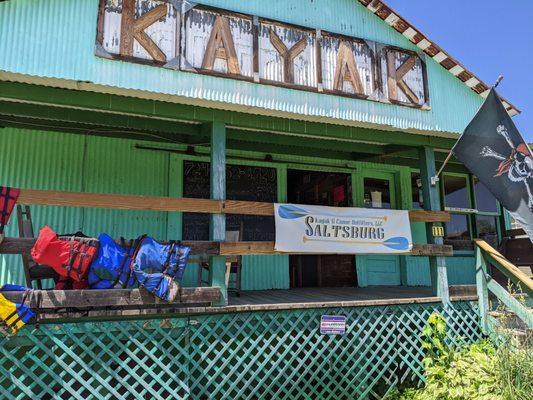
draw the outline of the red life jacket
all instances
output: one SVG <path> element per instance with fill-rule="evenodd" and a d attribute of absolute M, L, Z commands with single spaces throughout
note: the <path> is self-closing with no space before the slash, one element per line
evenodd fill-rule
<path fill-rule="evenodd" d="M 82 289 L 86 289 L 89 287 L 88 282 L 86 279 L 79 282 L 67 277 L 62 277 L 58 278 L 60 279 L 56 282 L 54 289 L 57 290 L 69 290 Z"/>
<path fill-rule="evenodd" d="M 38 238 L 31 251 L 31 255 L 34 261 L 39 264 L 48 266 L 52 268 L 62 277 L 70 278 L 76 282 L 86 282 L 89 266 L 97 251 L 97 241 L 93 239 L 73 236 L 66 239 L 59 238 L 55 232 L 47 226 L 41 229 Z"/>
<path fill-rule="evenodd" d="M 4 232 L 4 227 L 8 222 L 13 209 L 20 193 L 20 190 L 18 189 L 8 187 L 0 186 L 0 234 Z"/>

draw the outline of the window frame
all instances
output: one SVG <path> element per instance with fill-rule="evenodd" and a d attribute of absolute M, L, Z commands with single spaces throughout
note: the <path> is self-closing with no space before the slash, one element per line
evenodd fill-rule
<path fill-rule="evenodd" d="M 474 175 L 461 173 L 449 172 L 444 172 L 440 181 L 439 189 L 442 201 L 442 208 L 450 212 L 450 214 L 455 214 L 466 215 L 469 232 L 472 240 L 478 237 L 477 224 L 476 216 L 491 216 L 496 218 L 496 228 L 499 241 L 502 236 L 502 208 L 499 202 L 495 199 L 498 212 L 479 211 L 477 208 L 474 185 Z M 468 204 L 471 208 L 465 209 L 456 209 L 450 210 L 446 208 L 445 189 L 445 176 L 452 176 L 464 178 L 466 179 L 467 198 Z M 454 255 L 472 255 L 475 250 L 454 250 Z"/>

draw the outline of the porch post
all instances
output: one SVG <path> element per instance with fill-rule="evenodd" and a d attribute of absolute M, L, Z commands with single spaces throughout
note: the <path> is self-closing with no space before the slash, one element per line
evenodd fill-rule
<path fill-rule="evenodd" d="M 433 148 L 426 146 L 419 148 L 420 170 L 422 185 L 424 210 L 437 211 L 441 210 L 439 185 L 431 186 L 431 177 L 436 175 L 435 156 Z M 432 294 L 441 297 L 443 304 L 449 304 L 449 291 L 446 264 L 445 263 L 445 257 L 439 256 L 429 256 Z M 434 237 L 432 233 L 432 227 L 433 223 L 426 223 L 427 244 L 443 244 L 443 237 Z"/>
<path fill-rule="evenodd" d="M 224 123 L 220 122 L 212 122 L 208 126 L 211 132 L 210 171 L 210 193 L 212 199 L 225 200 L 226 196 L 226 128 Z M 210 285 L 220 287 L 221 291 L 221 299 L 219 305 L 228 305 L 226 277 L 226 258 L 223 256 L 210 256 Z M 224 241 L 226 228 L 225 214 L 211 214 L 210 225 L 210 240 L 217 241 Z"/>

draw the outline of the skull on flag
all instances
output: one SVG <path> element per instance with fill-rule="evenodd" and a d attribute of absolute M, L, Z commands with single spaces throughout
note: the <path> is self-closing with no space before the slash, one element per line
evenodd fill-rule
<path fill-rule="evenodd" d="M 528 206 L 533 211 L 533 193 L 530 185 L 530 181 L 533 177 L 533 157 L 528 147 L 524 142 L 517 145 L 513 142 L 505 126 L 503 125 L 498 125 L 496 130 L 506 141 L 510 147 L 510 154 L 505 156 L 495 151 L 488 146 L 484 146 L 480 153 L 484 157 L 491 157 L 500 160 L 495 176 L 496 177 L 502 176 L 506 174 L 510 181 L 524 183 L 528 197 Z"/>

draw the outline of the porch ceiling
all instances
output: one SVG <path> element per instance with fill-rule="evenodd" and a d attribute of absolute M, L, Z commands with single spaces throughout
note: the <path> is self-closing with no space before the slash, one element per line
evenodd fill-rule
<path fill-rule="evenodd" d="M 88 134 L 162 142 L 190 146 L 208 146 L 210 138 L 201 126 L 214 120 L 223 120 L 228 127 L 227 135 L 228 149 L 271 154 L 291 155 L 352 161 L 365 161 L 418 167 L 418 153 L 415 147 L 424 146 L 445 149 L 454 144 L 454 139 L 326 124 L 296 121 L 273 117 L 268 118 L 182 105 L 103 94 L 91 93 L 23 84 L 0 82 L 0 126 Z"/>

